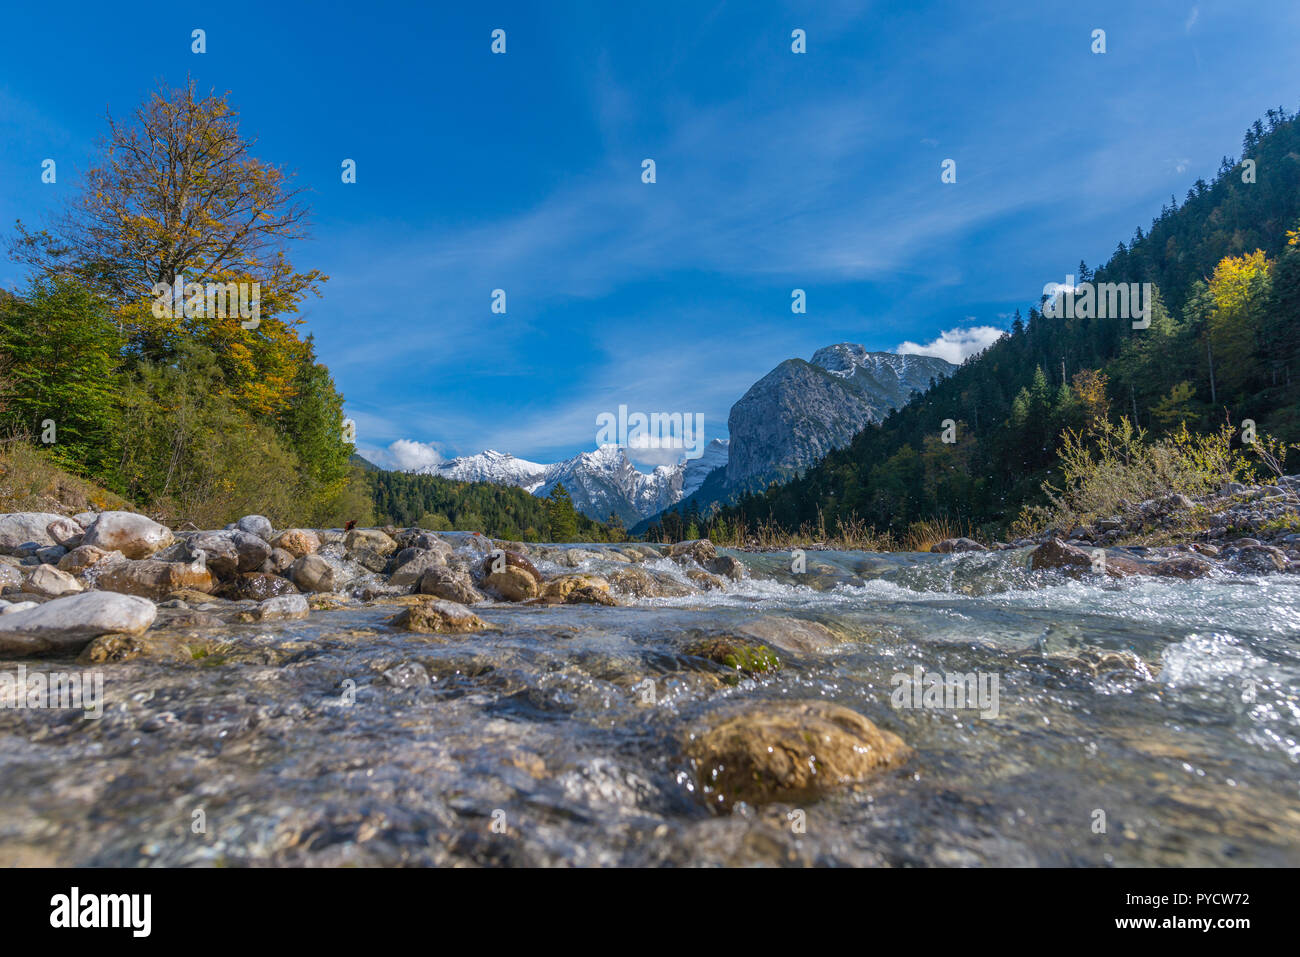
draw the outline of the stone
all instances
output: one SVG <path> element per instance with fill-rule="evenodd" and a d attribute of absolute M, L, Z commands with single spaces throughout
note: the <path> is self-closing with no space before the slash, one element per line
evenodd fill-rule
<path fill-rule="evenodd" d="M 976 551 L 988 551 L 983 545 L 971 539 L 963 537 L 958 537 L 943 540 L 931 546 L 930 552 L 943 554 Z"/>
<path fill-rule="evenodd" d="M 298 588 L 288 579 L 271 573 L 250 572 L 241 574 L 219 586 L 214 592 L 216 596 L 230 600 L 249 600 L 261 602 L 274 597 L 298 594 Z"/>
<path fill-rule="evenodd" d="M 669 547 L 668 557 L 678 562 L 692 561 L 706 569 L 718 556 L 714 545 L 707 539 L 701 539 L 675 543 Z"/>
<path fill-rule="evenodd" d="M 53 524 L 68 521 L 64 516 L 52 513 L 30 512 L 17 512 L 0 515 L 0 552 L 12 554 L 23 545 L 34 543 L 41 547 L 60 544 L 49 532 L 49 527 Z"/>
<path fill-rule="evenodd" d="M 630 567 L 614 570 L 607 577 L 612 589 L 619 594 L 634 598 L 684 597 L 694 593 L 689 587 L 666 575 L 660 575 L 639 567 Z"/>
<path fill-rule="evenodd" d="M 589 574 L 572 574 L 562 576 L 544 584 L 541 591 L 542 597 L 553 598 L 564 600 L 575 591 L 584 588 L 594 588 L 608 594 L 611 586 L 608 581 L 600 576 Z"/>
<path fill-rule="evenodd" d="M 136 513 L 121 511 L 106 511 L 99 514 L 84 534 L 82 544 L 95 546 L 107 551 L 119 551 L 128 559 L 143 559 L 173 543 L 174 539 L 171 531 L 164 526 Z"/>
<path fill-rule="evenodd" d="M 115 632 L 137 634 L 146 631 L 155 619 L 157 612 L 153 603 L 146 598 L 103 591 L 91 591 L 54 599 L 39 606 L 0 617 L 0 654 L 23 656 L 57 653 L 77 653 L 98 635 Z"/>
<path fill-rule="evenodd" d="M 426 570 L 419 582 L 417 590 L 420 594 L 429 595 L 466 605 L 486 601 L 485 597 L 474 585 L 468 573 L 454 570 L 446 566 L 435 566 Z"/>
<path fill-rule="evenodd" d="M 538 596 L 540 589 L 538 580 L 522 568 L 507 566 L 504 571 L 494 572 L 486 576 L 483 581 L 483 587 L 490 594 L 507 601 L 515 602 L 524 601 Z"/>
<path fill-rule="evenodd" d="M 239 519 L 236 525 L 237 529 L 267 542 L 273 535 L 273 525 L 266 517 L 259 515 L 248 515 Z"/>
<path fill-rule="evenodd" d="M 263 565 L 260 571 L 277 574 L 285 574 L 296 559 L 294 555 L 286 550 L 277 547 L 272 549 L 271 554 Z"/>
<path fill-rule="evenodd" d="M 305 618 L 309 615 L 310 608 L 307 598 L 300 594 L 292 594 L 279 596 L 262 601 L 252 613 L 254 618 L 261 621 L 272 620 L 284 620 Z"/>
<path fill-rule="evenodd" d="M 738 559 L 729 555 L 719 555 L 711 564 L 710 568 L 713 573 L 730 579 L 738 582 L 748 576 L 748 571 L 745 565 Z"/>
<path fill-rule="evenodd" d="M 1239 549 L 1229 560 L 1229 566 L 1235 571 L 1245 574 L 1264 574 L 1287 570 L 1288 561 L 1284 553 L 1276 547 L 1259 544 L 1252 544 Z"/>
<path fill-rule="evenodd" d="M 342 586 L 341 576 L 336 568 L 322 557 L 313 553 L 298 558 L 289 569 L 289 576 L 293 583 L 303 592 L 334 592 Z"/>
<path fill-rule="evenodd" d="M 1184 579 L 1194 579 L 1208 576 L 1212 571 L 1213 567 L 1211 563 L 1203 558 L 1192 554 L 1186 554 L 1171 557 L 1156 563 L 1150 570 L 1158 576 L 1173 577 Z"/>
<path fill-rule="evenodd" d="M 5 564 L 0 564 L 0 593 L 7 591 L 21 591 L 23 580 L 22 574 L 15 567 Z"/>
<path fill-rule="evenodd" d="M 141 659 L 188 663 L 204 656 L 210 642 L 192 639 L 187 642 L 177 635 L 149 632 L 142 634 L 125 634 L 115 633 L 102 635 L 92 640 L 79 654 L 77 662 L 84 665 L 115 663 Z"/>
<path fill-rule="evenodd" d="M 689 568 L 684 572 L 687 578 L 704 590 L 720 590 L 725 588 L 725 583 L 721 577 L 698 568 Z"/>
<path fill-rule="evenodd" d="M 786 616 L 767 615 L 742 624 L 735 629 L 737 633 L 787 652 L 802 654 L 824 653 L 842 644 L 842 639 L 835 632 L 818 622 Z"/>
<path fill-rule="evenodd" d="M 419 633 L 466 633 L 482 630 L 488 627 L 487 623 L 459 603 L 434 598 L 430 598 L 405 609 L 389 621 L 392 626 Z"/>
<path fill-rule="evenodd" d="M 294 528 L 283 531 L 272 542 L 274 547 L 282 549 L 297 558 L 313 553 L 319 549 L 322 543 L 316 532 L 308 529 Z"/>
<path fill-rule="evenodd" d="M 167 550 L 166 559 L 179 560 L 187 556 L 192 557 L 200 553 L 204 556 L 205 565 L 219 578 L 226 579 L 238 573 L 241 558 L 234 539 L 228 532 L 209 532 L 191 537 L 185 542 L 186 548 L 182 550 Z"/>
<path fill-rule="evenodd" d="M 346 533 L 343 543 L 346 551 L 350 553 L 368 549 L 385 556 L 397 550 L 397 543 L 384 532 L 376 529 L 354 529 Z"/>
<path fill-rule="evenodd" d="M 200 563 L 167 562 L 150 559 L 138 560 L 122 559 L 97 563 L 85 576 L 98 589 L 157 600 L 162 600 L 179 589 L 191 589 L 202 592 L 211 592 L 216 583 L 210 571 Z"/>
<path fill-rule="evenodd" d="M 855 785 L 881 769 L 900 764 L 911 751 L 899 736 L 879 728 L 867 718 L 847 708 L 823 701 L 781 702 L 755 704 L 716 723 L 690 741 L 684 749 L 694 768 L 699 792 L 709 806 L 728 812 L 740 801 L 752 805 L 813 800 L 834 789 Z"/>
<path fill-rule="evenodd" d="M 47 527 L 48 536 L 54 540 L 56 544 L 70 550 L 81 544 L 84 533 L 83 527 L 72 519 L 63 518 L 56 521 L 51 521 Z"/>
<path fill-rule="evenodd" d="M 42 564 L 36 567 L 28 577 L 25 583 L 25 590 L 50 598 L 54 598 L 67 594 L 74 594 L 84 590 L 80 582 L 70 574 L 51 565 Z"/>
<path fill-rule="evenodd" d="M 444 553 L 435 550 L 415 549 L 404 549 L 399 555 L 399 559 L 405 558 L 390 577 L 389 584 L 403 586 L 416 586 L 430 568 L 446 567 Z"/>

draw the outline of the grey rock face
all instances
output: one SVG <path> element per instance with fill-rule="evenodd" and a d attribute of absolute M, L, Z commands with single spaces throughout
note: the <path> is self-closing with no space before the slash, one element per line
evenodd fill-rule
<path fill-rule="evenodd" d="M 857 432 L 906 404 L 913 391 L 926 391 L 931 380 L 949 375 L 957 367 L 939 358 L 925 356 L 867 352 L 861 345 L 843 343 L 819 350 L 809 362 L 799 359 L 786 360 L 757 382 L 732 408 L 727 422 L 731 438 L 726 474 L 728 487 L 738 490 L 760 486 L 773 479 L 791 476 L 823 458 L 830 450 L 846 446 Z"/>

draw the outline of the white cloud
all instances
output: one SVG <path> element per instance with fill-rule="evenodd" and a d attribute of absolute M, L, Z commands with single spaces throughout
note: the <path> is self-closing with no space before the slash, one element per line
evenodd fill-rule
<path fill-rule="evenodd" d="M 444 457 L 433 444 L 407 439 L 400 439 L 391 443 L 383 453 L 383 458 L 387 461 L 379 463 L 395 470 L 407 471 L 441 463 Z"/>
<path fill-rule="evenodd" d="M 934 340 L 927 344 L 922 344 L 906 341 L 897 346 L 894 351 L 899 354 L 911 354 L 935 356 L 958 365 L 966 358 L 982 351 L 993 343 L 1003 334 L 1003 330 L 992 326 L 974 326 L 962 329 L 945 330 Z"/>
<path fill-rule="evenodd" d="M 1185 22 L 1185 32 L 1190 33 L 1193 27 L 1197 22 L 1199 18 L 1199 7 L 1194 6 Z"/>

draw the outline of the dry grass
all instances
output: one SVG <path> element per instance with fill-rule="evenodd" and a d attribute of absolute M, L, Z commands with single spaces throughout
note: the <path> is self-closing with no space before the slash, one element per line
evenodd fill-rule
<path fill-rule="evenodd" d="M 38 511 L 69 515 L 93 509 L 132 509 L 131 505 L 120 497 L 86 480 L 70 474 L 53 463 L 28 442 L 18 437 L 0 441 L 0 513 L 24 511 Z"/>
<path fill-rule="evenodd" d="M 908 528 L 903 537 L 902 551 L 921 552 L 928 552 L 932 546 L 946 539 L 969 537 L 969 530 L 962 524 L 944 517 L 927 519 L 912 523 Z"/>
<path fill-rule="evenodd" d="M 839 550 L 886 551 L 899 550 L 898 542 L 891 534 L 879 532 L 873 527 L 852 515 L 848 520 L 836 519 L 833 528 L 827 526 L 824 516 L 819 512 L 818 522 L 805 523 L 796 531 L 789 531 L 770 521 L 762 522 L 747 531 L 739 527 L 714 525 L 709 528 L 710 539 L 717 545 L 735 548 L 751 548 L 767 550 L 787 550 L 791 548 L 816 546 Z"/>

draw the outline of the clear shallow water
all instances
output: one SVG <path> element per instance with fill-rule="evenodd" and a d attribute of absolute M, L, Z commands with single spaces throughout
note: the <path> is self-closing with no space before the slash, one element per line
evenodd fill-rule
<path fill-rule="evenodd" d="M 385 623 L 399 608 L 382 604 L 315 613 L 307 621 L 222 626 L 231 654 L 194 664 L 140 661 L 103 665 L 107 710 L 101 721 L 83 721 L 80 712 L 0 711 L 0 861 L 102 865 L 390 864 L 647 865 L 1300 865 L 1300 581 L 1294 577 L 1077 581 L 1026 572 L 1023 552 L 945 556 L 810 552 L 807 575 L 791 575 L 788 556 L 742 554 L 752 578 L 720 590 L 623 606 L 475 606 L 495 631 L 447 638 L 399 633 Z M 717 816 L 700 801 L 681 747 L 720 707 L 776 699 L 826 699 L 858 711 L 912 745 L 912 758 L 861 787 L 801 805 L 766 805 Z M 999 687 L 997 716 L 943 707 L 894 707 L 894 679 L 918 666 L 929 672 L 995 674 Z M 768 635 L 784 666 L 779 674 L 737 682 L 723 669 L 683 653 L 694 638 L 748 633 Z M 780 643 L 799 629 L 790 619 L 818 622 L 835 634 L 827 648 Z M 686 581 L 678 566 L 661 559 L 644 566 Z M 625 564 L 591 559 L 579 569 L 606 573 Z M 795 834 L 788 815 L 798 809 L 806 815 L 806 831 Z M 68 662 L 26 662 L 29 669 L 70 670 Z M 570 571 L 538 561 L 544 573 Z M 193 833 L 199 809 L 207 831 Z"/>

